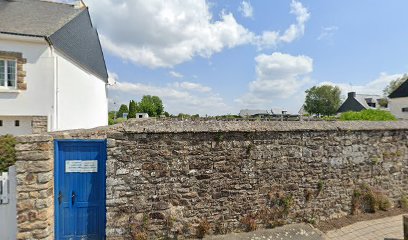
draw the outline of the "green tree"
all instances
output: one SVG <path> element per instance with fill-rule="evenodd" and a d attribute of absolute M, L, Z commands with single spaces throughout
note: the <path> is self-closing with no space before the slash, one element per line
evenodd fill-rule
<path fill-rule="evenodd" d="M 129 111 L 128 106 L 124 104 L 122 104 L 119 109 L 116 115 L 117 118 L 121 118 L 123 117 L 123 113 L 128 113 Z"/>
<path fill-rule="evenodd" d="M 150 117 L 156 117 L 162 115 L 164 111 L 164 109 L 162 101 L 159 97 L 155 96 L 145 95 L 142 99 L 139 104 L 139 111 L 144 113 L 148 113 Z"/>
<path fill-rule="evenodd" d="M 136 118 L 137 108 L 137 103 L 133 100 L 131 100 L 129 104 L 129 110 L 128 119 L 132 118 Z"/>
<path fill-rule="evenodd" d="M 328 85 L 324 85 L 320 86 L 315 86 L 307 90 L 306 91 L 306 96 L 304 109 L 311 114 L 316 114 L 320 116 L 322 115 L 327 116 L 334 115 L 337 111 L 340 106 L 341 101 L 340 98 L 341 91 L 337 86 L 335 87 Z"/>
<path fill-rule="evenodd" d="M 110 111 L 108 114 L 108 123 L 109 125 L 113 125 L 115 121 L 115 115 L 116 115 L 114 111 Z"/>
<path fill-rule="evenodd" d="M 156 113 L 156 116 L 160 116 L 164 114 L 164 107 L 161 99 L 157 96 L 152 96 L 152 100 L 156 110 L 155 109 Z"/>
<path fill-rule="evenodd" d="M 405 74 L 401 77 L 391 81 L 383 91 L 384 96 L 388 96 L 395 90 L 403 83 L 408 80 L 408 74 Z"/>

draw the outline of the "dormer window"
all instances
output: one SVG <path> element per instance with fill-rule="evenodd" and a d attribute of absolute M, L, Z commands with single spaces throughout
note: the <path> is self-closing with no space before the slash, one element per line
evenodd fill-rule
<path fill-rule="evenodd" d="M 17 61 L 15 60 L 10 60 L 0 59 L 0 87 L 6 88 L 10 88 L 15 89 L 17 84 Z"/>

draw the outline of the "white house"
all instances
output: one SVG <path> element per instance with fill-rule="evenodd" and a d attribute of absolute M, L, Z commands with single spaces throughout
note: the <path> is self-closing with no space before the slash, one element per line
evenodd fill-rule
<path fill-rule="evenodd" d="M 386 110 L 386 107 L 381 106 L 381 101 L 385 99 L 379 95 L 355 94 L 357 93 L 354 92 L 349 92 L 348 94 L 348 98 L 344 101 L 337 111 L 337 113 L 341 113 L 351 111 L 359 112 L 360 111 L 370 109 L 377 109 Z"/>
<path fill-rule="evenodd" d="M 97 31 L 92 24 L 88 9 L 83 3 L 73 5 L 36 0 L 0 0 L 0 134 L 24 134 L 37 133 L 46 130 L 50 131 L 97 127 L 107 125 L 108 121 L 107 86 L 108 75 Z"/>
<path fill-rule="evenodd" d="M 395 90 L 389 95 L 389 101 L 388 106 L 391 113 L 395 116 L 400 119 L 408 119 L 408 80 L 404 82 Z"/>

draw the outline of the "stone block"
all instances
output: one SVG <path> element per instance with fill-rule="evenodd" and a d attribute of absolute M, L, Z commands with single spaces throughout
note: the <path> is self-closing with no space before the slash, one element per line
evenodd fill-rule
<path fill-rule="evenodd" d="M 47 183 L 54 180 L 54 173 L 52 172 L 46 172 L 44 173 L 38 173 L 37 178 L 38 183 L 42 184 Z"/>
<path fill-rule="evenodd" d="M 45 142 L 50 142 L 52 145 L 53 137 L 49 135 L 26 135 L 24 136 L 16 136 L 16 139 L 18 143 L 27 143 L 32 144 L 30 143 Z"/>
<path fill-rule="evenodd" d="M 35 150 L 37 151 L 25 151 L 17 152 L 16 156 L 17 162 L 18 160 L 29 161 L 37 161 L 48 160 L 53 159 L 53 153 L 50 151 L 41 151 Z M 51 160 L 50 162 L 52 162 Z"/>

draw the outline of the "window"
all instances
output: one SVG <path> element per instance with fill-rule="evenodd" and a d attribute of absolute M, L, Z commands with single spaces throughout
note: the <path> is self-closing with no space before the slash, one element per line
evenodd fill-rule
<path fill-rule="evenodd" d="M 16 88 L 16 77 L 17 73 L 16 60 L 4 60 L 0 59 L 0 87 L 15 88 Z"/>
<path fill-rule="evenodd" d="M 15 120 L 15 126 L 18 127 L 20 126 L 20 121 L 19 120 Z"/>
<path fill-rule="evenodd" d="M 402 112 L 408 112 L 408 107 L 404 107 L 406 108 L 402 108 Z"/>
<path fill-rule="evenodd" d="M 4 126 L 3 125 L 3 120 L 0 120 L 0 127 Z"/>
<path fill-rule="evenodd" d="M 376 103 L 368 103 L 367 102 L 368 106 L 375 108 L 376 107 Z"/>

